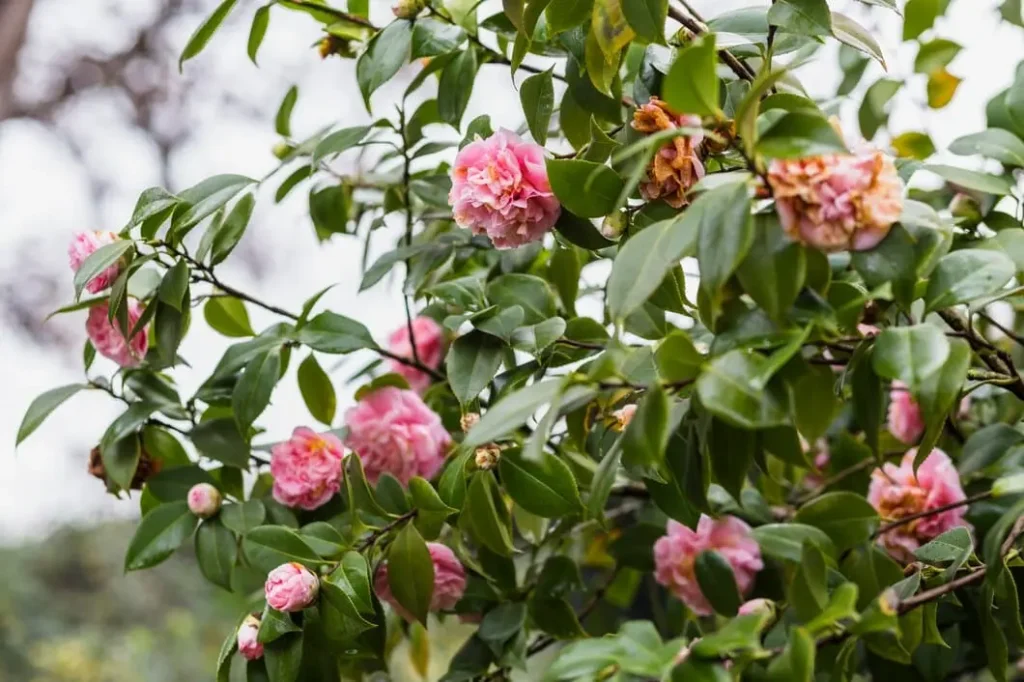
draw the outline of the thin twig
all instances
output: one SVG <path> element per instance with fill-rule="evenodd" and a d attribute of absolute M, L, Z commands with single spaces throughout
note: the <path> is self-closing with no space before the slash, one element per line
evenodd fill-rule
<path fill-rule="evenodd" d="M 413 509 L 390 522 L 382 528 L 374 531 L 355 546 L 355 551 L 362 552 L 372 545 L 381 537 L 394 529 L 398 526 L 408 521 L 416 516 L 418 512 L 418 509 Z"/>
<path fill-rule="evenodd" d="M 872 540 L 890 531 L 910 523 L 916 520 L 938 514 L 990 498 L 993 494 L 990 490 L 958 501 L 927 510 L 908 515 L 890 522 L 882 526 L 872 535 Z"/>
<path fill-rule="evenodd" d="M 742 80 L 753 81 L 756 75 L 751 68 L 727 50 L 723 49 L 718 51 L 719 58 Z M 668 15 L 681 24 L 694 35 L 702 35 L 708 33 L 708 27 L 701 21 L 688 15 L 678 8 L 670 5 L 668 11 Z"/>

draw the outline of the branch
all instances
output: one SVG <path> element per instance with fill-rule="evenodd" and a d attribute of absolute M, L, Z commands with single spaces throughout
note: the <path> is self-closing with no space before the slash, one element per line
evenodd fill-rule
<path fill-rule="evenodd" d="M 941 310 L 936 313 L 956 332 L 961 333 L 986 365 L 993 371 L 1005 377 L 1011 383 L 1003 384 L 1005 388 L 1024 401 L 1024 382 L 1017 371 L 1009 354 L 999 349 L 987 340 L 977 334 L 959 314 L 952 310 Z"/>
<path fill-rule="evenodd" d="M 742 80 L 753 81 L 756 75 L 750 67 L 727 50 L 723 49 L 718 51 L 719 58 Z M 698 19 L 692 18 L 679 9 L 670 5 L 668 11 L 669 16 L 681 24 L 694 35 L 702 35 L 708 33 L 708 27 Z"/>
<path fill-rule="evenodd" d="M 890 531 L 919 519 L 938 514 L 983 500 L 989 499 L 992 495 L 992 491 L 987 491 L 962 500 L 937 507 L 933 509 L 915 513 L 895 520 L 880 527 L 871 537 L 875 539 L 884 534 Z"/>
<path fill-rule="evenodd" d="M 372 532 L 369 536 L 356 545 L 354 549 L 359 552 L 363 552 L 377 541 L 381 537 L 394 529 L 400 525 L 414 518 L 419 510 L 413 509 L 390 522 L 382 528 Z"/>

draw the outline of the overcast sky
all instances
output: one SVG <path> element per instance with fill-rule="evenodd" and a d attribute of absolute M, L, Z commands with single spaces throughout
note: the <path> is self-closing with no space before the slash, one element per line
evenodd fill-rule
<path fill-rule="evenodd" d="M 125 124 L 124 103 L 98 93 L 62 115 L 62 124 L 84 142 L 77 160 L 58 136 L 39 124 L 15 120 L 0 125 L 0 272 L 17 281 L 24 272 L 42 268 L 62 273 L 66 302 L 73 296 L 66 261 L 66 244 L 74 230 L 121 228 L 141 190 L 161 181 L 155 151 L 145 136 Z M 179 189 L 215 173 L 240 173 L 259 178 L 276 163 L 269 151 L 277 140 L 271 121 L 281 97 L 292 82 L 301 86 L 292 126 L 298 138 L 332 122 L 351 125 L 367 118 L 356 88 L 352 64 L 338 59 L 323 61 L 309 47 L 318 37 L 318 25 L 303 16 L 275 10 L 258 69 L 244 55 L 249 16 L 227 24 L 201 56 L 186 65 L 183 78 L 194 84 L 183 121 L 168 121 L 167 125 L 187 125 L 191 139 L 172 159 L 171 181 Z M 5 388 L 0 421 L 0 542 L 42 535 L 61 523 L 87 523 L 114 515 L 135 515 L 136 501 L 115 501 L 85 471 L 88 452 L 120 408 L 104 395 L 89 393 L 76 396 L 14 453 L 15 433 L 28 403 L 43 390 L 82 379 L 78 352 L 59 351 L 7 329 L 0 331 L 0 371 Z M 273 183 L 260 197 L 253 222 L 243 242 L 246 259 L 224 265 L 222 279 L 289 309 L 298 309 L 305 298 L 328 284 L 339 283 L 323 301 L 333 310 L 361 319 L 380 341 L 405 319 L 394 282 L 357 296 L 362 243 L 342 236 L 318 247 L 307 218 L 304 192 L 296 192 L 280 206 L 272 204 Z M 999 24 L 995 0 L 956 0 L 935 32 L 967 47 L 948 68 L 965 80 L 952 104 L 940 112 L 926 111 L 923 77 L 895 104 L 892 131 L 925 130 L 941 148 L 955 137 L 984 128 L 984 102 L 996 91 L 1007 86 L 1024 51 L 1023 29 Z M 52 63 L 69 40 L 101 52 L 121 48 L 130 27 L 146 19 L 155 3 L 141 0 L 78 0 L 72 14 L 60 0 L 39 0 L 32 18 L 18 87 L 24 92 L 44 92 L 52 83 Z M 490 66 L 478 81 L 465 120 L 487 112 L 496 126 L 520 127 L 520 106 L 504 67 Z M 914 49 L 897 49 L 902 21 L 884 10 L 867 11 L 853 0 L 832 2 L 871 26 L 889 61 L 891 78 L 911 78 Z M 199 315 L 181 351 L 195 369 L 175 372 L 185 395 L 210 371 L 228 342 L 207 330 Z M 286 437 L 294 426 L 310 422 L 294 381 L 295 357 L 290 372 L 276 390 L 272 406 L 260 421 L 272 440 Z M 832 51 L 821 62 L 804 70 L 804 85 L 816 96 L 828 96 L 838 80 Z M 83 312 L 49 323 L 80 345 L 85 340 Z M 334 375 L 341 405 L 351 403 L 351 392 L 340 381 L 369 358 L 354 356 Z M 727 9 L 757 4 L 751 0 L 695 0 L 707 18 Z M 173 40 L 181 47 L 201 17 L 187 15 L 173 25 Z M 100 206 L 92 200 L 89 178 L 100 178 L 109 190 Z M 391 1 L 372 0 L 375 21 L 385 23 Z M 374 238 L 377 252 L 389 249 L 396 233 L 382 231 Z M 275 321 L 274 317 L 249 308 L 257 330 Z M 855 104 L 847 103 L 842 113 L 850 131 L 855 132 Z M 381 113 L 395 89 L 386 87 L 373 100 Z M 864 80 L 870 82 L 882 74 L 874 65 Z M 353 161 L 342 161 L 339 169 L 354 171 Z M 93 372 L 112 369 L 97 359 Z"/>

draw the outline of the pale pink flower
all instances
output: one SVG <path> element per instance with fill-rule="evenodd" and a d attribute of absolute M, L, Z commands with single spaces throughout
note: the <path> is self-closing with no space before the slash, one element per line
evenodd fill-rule
<path fill-rule="evenodd" d="M 339 491 L 342 477 L 342 464 L 343 450 L 341 442 L 335 435 L 328 433 L 318 433 L 307 427 L 297 427 L 289 440 L 272 447 L 270 468 L 274 479 L 272 494 L 275 500 L 286 506 L 310 510 L 318 508 L 327 502 Z"/>
<path fill-rule="evenodd" d="M 264 652 L 263 646 L 258 640 L 258 635 L 261 623 L 260 619 L 252 615 L 248 615 L 239 628 L 237 635 L 237 641 L 238 649 L 241 655 L 248 660 L 255 660 L 261 658 Z"/>
<path fill-rule="evenodd" d="M 427 545 L 434 568 L 434 587 L 429 610 L 433 612 L 451 610 L 462 597 L 466 586 L 466 574 L 463 566 L 452 550 L 443 544 L 430 542 Z M 392 594 L 389 582 L 387 562 L 383 562 L 378 568 L 374 580 L 374 589 L 378 597 L 391 605 L 394 610 L 408 622 L 415 621 L 414 616 L 398 603 Z"/>
<path fill-rule="evenodd" d="M 68 253 L 70 266 L 73 271 L 77 272 L 85 260 L 93 253 L 101 247 L 121 240 L 116 233 L 109 231 L 85 231 L 76 233 L 69 244 Z M 85 286 L 86 292 L 97 293 L 112 286 L 120 273 L 122 265 L 118 262 L 108 267 L 90 280 Z"/>
<path fill-rule="evenodd" d="M 393 332 L 389 339 L 388 350 L 395 355 L 411 360 L 418 356 L 420 363 L 436 371 L 443 359 L 445 339 L 442 327 L 430 317 L 421 316 L 413 320 L 412 327 L 417 352 L 414 357 L 408 324 L 404 324 Z M 428 389 L 432 381 L 431 374 L 393 359 L 389 361 L 391 371 L 403 376 L 412 388 L 422 395 Z"/>
<path fill-rule="evenodd" d="M 187 494 L 187 503 L 190 510 L 194 515 L 200 518 L 209 518 L 216 514 L 220 509 L 222 502 L 222 496 L 219 490 L 214 486 L 208 483 L 200 483 L 193 486 Z"/>
<path fill-rule="evenodd" d="M 732 516 L 726 516 L 716 519 L 702 514 L 695 531 L 673 520 L 668 522 L 666 535 L 658 539 L 654 545 L 655 573 L 656 580 L 684 602 L 696 615 L 703 616 L 709 615 L 714 611 L 701 591 L 695 573 L 695 562 L 701 551 L 712 550 L 717 552 L 731 565 L 741 597 L 747 595 L 752 588 L 756 574 L 763 568 L 759 546 L 752 536 L 750 527 L 744 521 Z"/>
<path fill-rule="evenodd" d="M 385 386 L 372 391 L 346 412 L 346 422 L 348 433 L 345 444 L 360 457 L 368 480 L 375 484 L 383 473 L 391 474 L 404 485 L 414 476 L 430 479 L 440 470 L 444 463 L 451 440 L 438 415 L 432 411 L 414 391 Z"/>
<path fill-rule="evenodd" d="M 898 381 L 894 381 L 891 386 L 887 422 L 889 431 L 900 441 L 907 444 L 912 444 L 920 438 L 925 429 L 925 423 L 919 406 L 914 399 L 906 385 Z"/>
<path fill-rule="evenodd" d="M 699 149 L 704 136 L 701 130 L 690 135 L 681 135 L 670 140 L 659 149 L 650 162 L 645 179 L 640 185 L 640 192 L 644 199 L 651 201 L 662 199 L 674 208 L 682 208 L 689 203 L 687 193 L 706 173 L 699 155 Z M 650 101 L 635 110 L 632 126 L 637 131 L 648 134 L 681 128 L 701 128 L 702 122 L 700 116 L 674 113 L 663 101 L 653 96 Z"/>
<path fill-rule="evenodd" d="M 865 337 L 873 337 L 879 334 L 881 330 L 877 326 L 863 323 L 859 323 L 856 328 L 861 335 Z"/>
<path fill-rule="evenodd" d="M 524 141 L 512 132 L 502 129 L 486 139 L 478 139 L 464 147 L 458 154 L 451 172 L 452 186 L 449 197 L 455 220 L 462 227 L 471 229 L 474 234 L 486 234 L 498 249 L 513 248 L 541 239 L 553 227 L 561 212 L 561 205 L 551 190 L 546 169 L 543 146 Z"/>
<path fill-rule="evenodd" d="M 138 365 L 144 357 L 148 348 L 148 335 L 145 328 L 141 329 L 132 339 L 130 344 L 125 342 L 125 338 L 116 324 L 108 320 L 108 304 L 104 302 L 91 307 L 88 314 L 86 325 L 87 334 L 97 352 L 124 367 L 132 367 Z M 144 311 L 142 304 L 132 298 L 127 304 L 129 330 L 134 327 Z"/>
<path fill-rule="evenodd" d="M 899 466 L 889 462 L 872 472 L 868 495 L 868 500 L 878 512 L 883 522 L 895 521 L 914 514 L 931 510 L 965 500 L 965 495 L 960 483 L 958 474 L 950 458 L 939 449 L 934 449 L 921 464 L 915 477 L 913 464 L 917 449 L 911 449 L 904 456 Z M 960 507 L 929 515 L 896 527 L 880 536 L 878 540 L 895 558 L 906 562 L 913 561 L 913 551 L 942 533 L 955 527 L 970 525 L 964 520 L 967 506 Z"/>
<path fill-rule="evenodd" d="M 901 182 L 891 159 L 877 150 L 864 150 L 854 154 L 830 154 L 799 159 L 775 159 L 768 167 L 768 179 L 783 228 L 792 239 L 826 252 L 870 250 L 883 240 L 900 216 L 903 203 Z"/>
<path fill-rule="evenodd" d="M 772 601 L 764 598 L 757 598 L 746 602 L 741 605 L 738 610 L 738 615 L 750 615 L 764 613 L 770 615 L 774 613 L 774 605 Z"/>
<path fill-rule="evenodd" d="M 615 428 L 618 430 L 624 430 L 631 422 L 636 412 L 637 408 L 637 404 L 629 404 L 611 413 L 616 420 Z"/>
<path fill-rule="evenodd" d="M 319 589 L 319 580 L 315 574 L 298 562 L 290 562 L 281 565 L 271 571 L 268 575 L 265 585 L 265 595 L 267 603 L 273 609 L 283 612 L 292 612 L 299 611 L 311 605 L 316 599 Z"/>

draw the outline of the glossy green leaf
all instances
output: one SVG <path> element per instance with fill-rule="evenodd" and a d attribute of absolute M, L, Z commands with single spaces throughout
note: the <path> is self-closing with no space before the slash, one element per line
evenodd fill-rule
<path fill-rule="evenodd" d="M 716 116 L 719 111 L 719 83 L 716 71 L 717 59 L 714 33 L 697 38 L 680 51 L 665 77 L 662 88 L 662 97 L 669 106 L 676 111 L 705 116 Z"/>
<path fill-rule="evenodd" d="M 762 428 L 784 424 L 786 420 L 785 411 L 770 391 L 766 391 L 761 379 L 768 361 L 764 356 L 735 349 L 710 361 L 696 383 L 697 392 L 704 406 L 715 415 L 740 428 Z"/>
<path fill-rule="evenodd" d="M 1016 274 L 1016 267 L 1013 261 L 1002 252 L 983 249 L 962 249 L 948 254 L 941 259 L 929 279 L 925 300 L 929 310 L 937 310 L 972 301 L 997 292 Z"/>
<path fill-rule="evenodd" d="M 34 432 L 46 419 L 56 409 L 70 398 L 87 387 L 81 384 L 71 384 L 46 391 L 35 398 L 29 406 L 18 429 L 15 446 L 19 444 Z"/>
<path fill-rule="evenodd" d="M 882 377 L 901 381 L 913 390 L 935 372 L 939 370 L 949 357 L 950 347 L 948 339 L 939 328 L 929 324 L 919 324 L 914 326 L 886 328 L 877 338 L 872 355 L 873 369 Z"/>
<path fill-rule="evenodd" d="M 524 79 L 520 89 L 520 99 L 529 129 L 535 141 L 539 144 L 544 145 L 547 139 L 554 102 L 554 93 L 551 69 Z"/>
<path fill-rule="evenodd" d="M 504 450 L 499 461 L 502 484 L 514 501 L 529 512 L 545 518 L 559 518 L 580 512 L 582 507 L 576 481 L 570 468 L 556 456 L 548 453 L 542 453 L 539 459 L 527 459 L 518 448 Z"/>
<path fill-rule="evenodd" d="M 205 48 L 209 41 L 236 4 L 236 0 L 223 0 L 214 11 L 195 31 L 187 42 L 179 58 L 179 71 L 182 70 L 184 62 L 196 56 Z"/>
<path fill-rule="evenodd" d="M 392 593 L 398 603 L 425 625 L 434 589 L 434 565 L 426 544 L 413 524 L 406 524 L 392 542 L 388 554 L 388 582 Z"/>
<path fill-rule="evenodd" d="M 281 354 L 276 348 L 255 357 L 247 364 L 234 388 L 232 395 L 232 408 L 241 433 L 247 433 L 249 428 L 263 412 L 269 404 L 274 389 L 280 376 Z"/>
<path fill-rule="evenodd" d="M 356 320 L 331 312 L 323 312 L 314 317 L 298 332 L 297 340 L 315 350 L 326 353 L 343 354 L 366 348 L 377 348 L 376 343 L 365 326 Z"/>
<path fill-rule="evenodd" d="M 867 541 L 878 527 L 879 515 L 863 496 L 848 492 L 828 492 L 814 499 L 800 508 L 795 518 L 797 522 L 818 528 L 827 534 L 837 549 L 841 551 Z"/>
<path fill-rule="evenodd" d="M 552 190 L 565 209 L 577 216 L 588 218 L 602 217 L 612 212 L 616 205 L 624 186 L 622 179 L 610 167 L 593 162 L 571 159 L 548 159 L 546 163 Z"/>
<path fill-rule="evenodd" d="M 500 366 L 505 345 L 497 338 L 481 331 L 473 331 L 458 338 L 450 347 L 446 361 L 448 381 L 457 399 L 464 405 L 476 398 L 495 376 Z"/>
<path fill-rule="evenodd" d="M 394 20 L 372 39 L 368 48 L 359 58 L 356 65 L 356 76 L 359 88 L 368 109 L 370 105 L 370 97 L 376 90 L 393 77 L 407 60 L 411 50 L 412 38 L 412 23 L 406 20 Z"/>
<path fill-rule="evenodd" d="M 735 576 L 730 565 L 722 555 L 713 550 L 706 550 L 697 555 L 694 565 L 695 575 L 702 593 L 717 613 L 727 616 L 735 616 L 742 602 L 742 598 L 739 592 Z"/>
<path fill-rule="evenodd" d="M 297 376 L 300 391 L 304 402 L 311 415 L 320 422 L 329 426 L 333 422 L 337 405 L 337 400 L 334 387 L 329 376 L 321 367 L 314 354 L 310 354 L 299 366 Z"/>
<path fill-rule="evenodd" d="M 187 502 L 179 501 L 159 505 L 142 518 L 128 547 L 125 558 L 125 571 L 146 569 L 156 565 L 167 559 L 193 532 L 199 520 L 189 511 Z"/>

